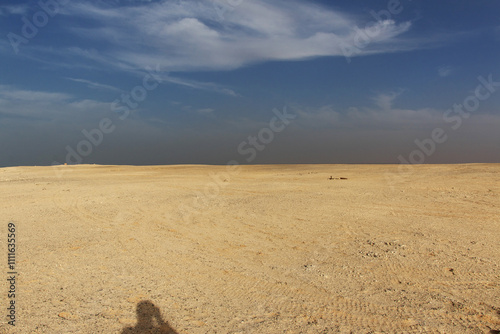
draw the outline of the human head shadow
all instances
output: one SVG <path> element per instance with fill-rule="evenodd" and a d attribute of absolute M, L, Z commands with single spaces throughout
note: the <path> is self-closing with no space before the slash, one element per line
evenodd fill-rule
<path fill-rule="evenodd" d="M 138 302 L 136 309 L 137 319 L 137 324 L 133 327 L 127 327 L 122 330 L 121 334 L 178 334 L 169 324 L 167 321 L 163 320 L 160 310 L 157 306 L 155 306 L 151 301 L 146 300 Z"/>

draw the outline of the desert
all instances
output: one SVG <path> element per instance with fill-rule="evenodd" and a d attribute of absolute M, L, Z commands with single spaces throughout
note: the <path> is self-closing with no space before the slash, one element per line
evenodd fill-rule
<path fill-rule="evenodd" d="M 257 165 L 235 166 L 186 165 L 154 166 L 83 165 L 48 167 L 9 167 L 0 169 L 0 211 L 3 222 L 4 282 L 0 331 L 6 333 L 389 333 L 497 333 L 500 329 L 500 164 L 451 164 L 447 165 L 328 165 Z M 8 298 L 7 238 L 9 222 L 15 225 L 15 326 L 8 325 Z"/>
<path fill-rule="evenodd" d="M 311 334 L 500 333 L 500 22 L 500 1 L 319 0 L 1 0 L 0 5 L 0 249 L 2 253 L 0 284 L 0 334 Z"/>

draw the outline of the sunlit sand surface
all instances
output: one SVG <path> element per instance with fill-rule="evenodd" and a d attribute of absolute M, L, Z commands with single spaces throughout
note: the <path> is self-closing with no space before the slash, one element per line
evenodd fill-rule
<path fill-rule="evenodd" d="M 20 167 L 0 169 L 0 214 L 4 227 L 0 245 L 6 253 L 7 223 L 12 220 L 17 226 L 17 324 L 15 331 L 2 320 L 0 332 L 25 333 L 379 333 L 485 333 L 500 329 L 500 164 L 471 164 L 467 165 L 419 165 L 404 169 L 396 165 L 278 165 L 244 166 L 228 171 L 226 166 L 102 166 Z M 2 292 L 2 310 L 8 301 L 6 283 Z"/>

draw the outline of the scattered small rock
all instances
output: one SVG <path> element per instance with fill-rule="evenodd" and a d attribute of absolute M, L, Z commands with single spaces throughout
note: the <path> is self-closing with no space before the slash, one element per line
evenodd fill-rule
<path fill-rule="evenodd" d="M 62 312 L 58 314 L 59 317 L 64 319 L 71 320 L 77 319 L 77 316 L 74 315 L 67 312 Z"/>
<path fill-rule="evenodd" d="M 202 321 L 198 320 L 197 320 L 193 322 L 194 325 L 198 327 L 201 327 L 206 326 L 206 323 Z"/>

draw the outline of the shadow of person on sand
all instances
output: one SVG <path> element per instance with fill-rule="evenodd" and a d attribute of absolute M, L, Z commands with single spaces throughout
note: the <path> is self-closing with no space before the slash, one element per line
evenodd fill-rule
<path fill-rule="evenodd" d="M 171 328 L 167 321 L 164 321 L 161 315 L 160 309 L 156 306 L 150 301 L 142 301 L 137 304 L 136 312 L 137 314 L 137 324 L 133 327 L 127 327 L 122 330 L 121 334 L 179 334 L 172 328 Z"/>

